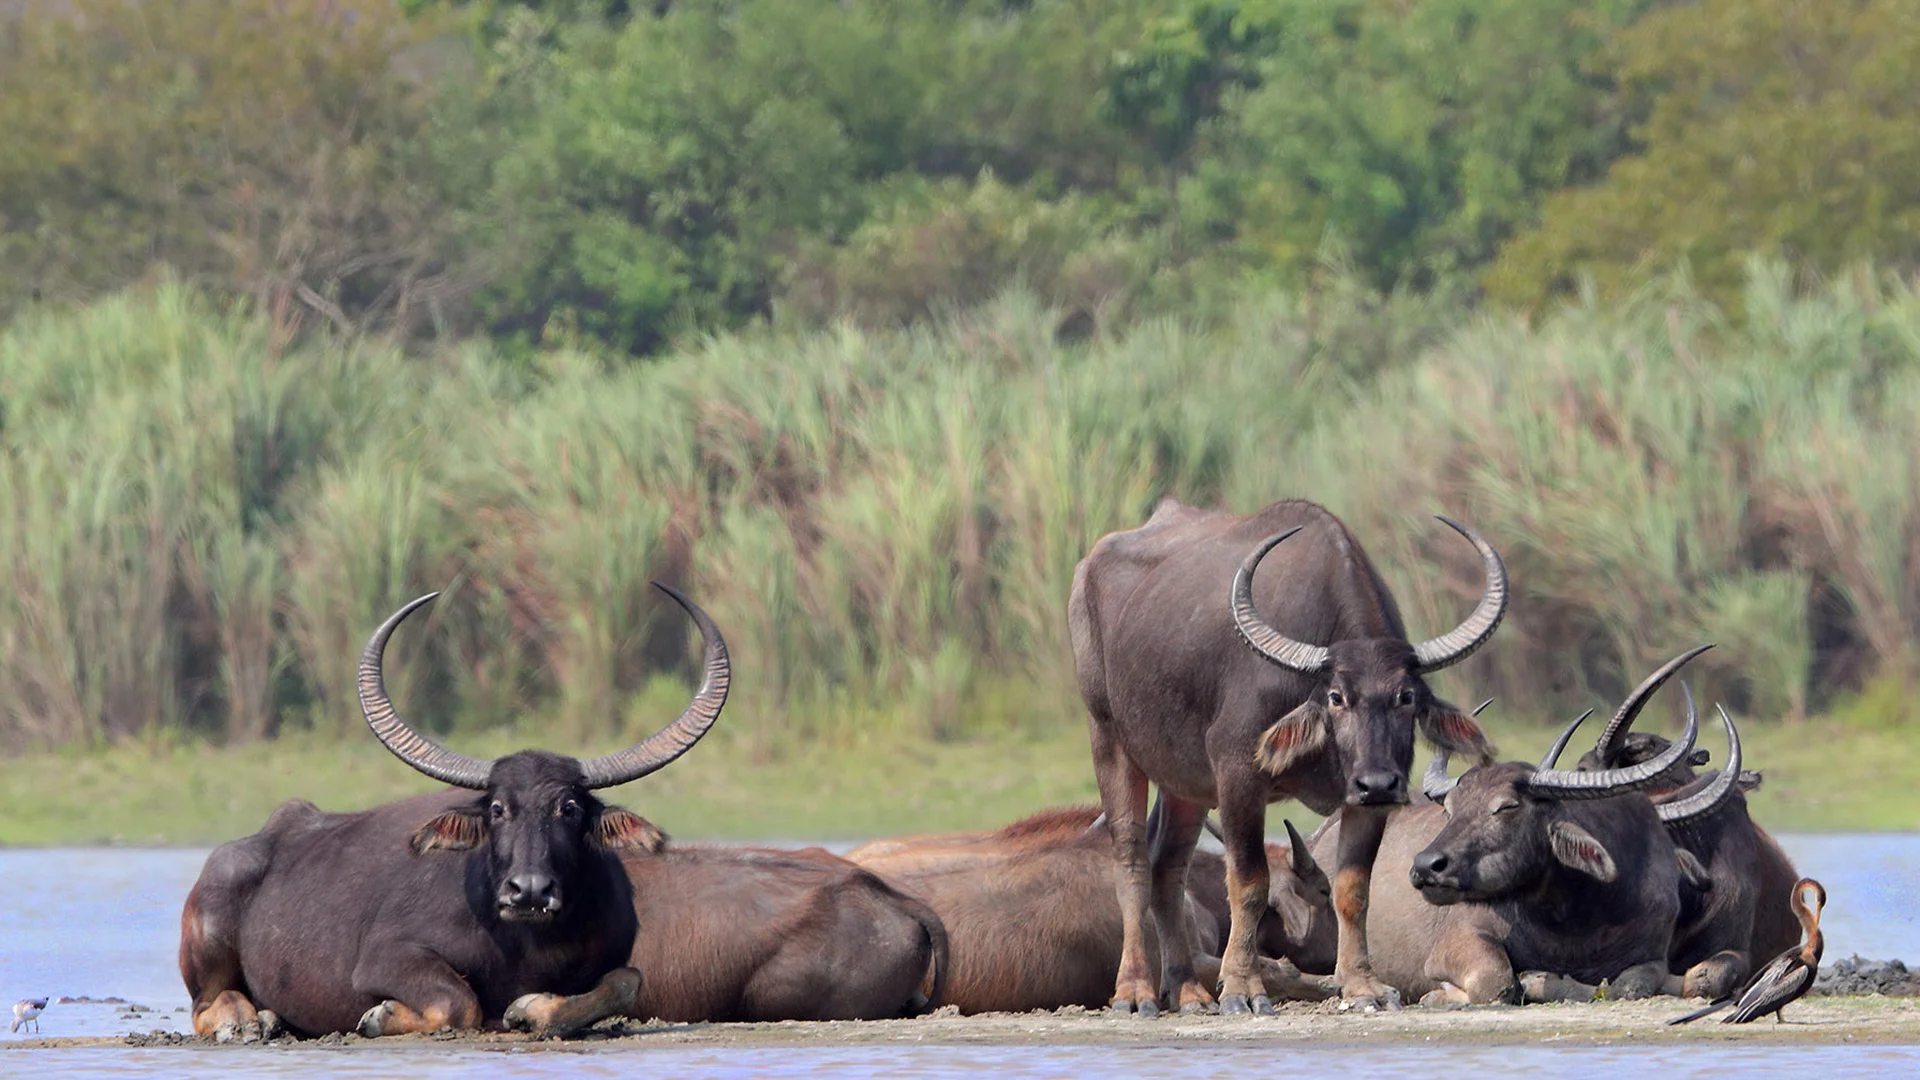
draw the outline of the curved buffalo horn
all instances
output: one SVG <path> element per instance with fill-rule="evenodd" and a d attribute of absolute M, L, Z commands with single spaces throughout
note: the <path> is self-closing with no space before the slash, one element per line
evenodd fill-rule
<path fill-rule="evenodd" d="M 1485 588 L 1478 606 L 1460 626 L 1440 637 L 1414 645 L 1416 670 L 1423 675 L 1463 661 L 1485 643 L 1503 618 L 1509 599 L 1507 572 L 1499 555 L 1481 536 L 1468 527 L 1443 516 L 1437 516 L 1439 520 L 1461 534 L 1472 544 L 1482 559 L 1485 573 Z"/>
<path fill-rule="evenodd" d="M 493 763 L 450 751 L 413 729 L 400 718 L 385 688 L 383 673 L 384 650 L 392 633 L 406 617 L 438 596 L 437 590 L 405 604 L 377 628 L 363 650 L 357 668 L 357 691 L 363 713 L 373 732 L 392 753 L 413 768 L 441 782 L 464 788 L 484 790 Z"/>
<path fill-rule="evenodd" d="M 1713 643 L 1695 648 L 1676 656 L 1640 683 L 1627 697 L 1597 738 L 1593 751 L 1602 764 L 1613 761 L 1633 723 L 1647 700 L 1682 667 L 1700 654 L 1713 648 Z"/>
<path fill-rule="evenodd" d="M 693 618 L 704 640 L 703 680 L 692 701 L 677 719 L 635 746 L 582 763 L 583 784 L 590 789 L 606 788 L 639 779 L 671 763 L 698 742 L 717 720 L 730 690 L 731 670 L 728 648 L 716 625 L 704 611 L 675 588 L 656 581 L 652 583 L 675 601 Z"/>
<path fill-rule="evenodd" d="M 1698 734 L 1697 713 L 1689 687 L 1683 680 L 1682 688 L 1685 699 L 1685 728 L 1681 738 L 1656 757 L 1634 766 L 1590 771 L 1538 769 L 1525 782 L 1529 790 L 1546 796 L 1563 799 L 1599 799 L 1644 789 L 1656 782 L 1661 775 L 1684 759 L 1691 750 Z"/>
<path fill-rule="evenodd" d="M 1442 801 L 1458 783 L 1458 779 L 1448 777 L 1447 771 L 1450 755 L 1443 749 L 1438 749 L 1423 776 L 1422 789 L 1429 799 L 1437 803 Z M 1471 710 L 1471 716 L 1476 717 L 1494 701 L 1494 697 L 1490 697 Z"/>
<path fill-rule="evenodd" d="M 1542 759 L 1539 768 L 1544 769 L 1551 769 L 1557 766 L 1558 761 L 1572 737 L 1584 721 L 1594 713 L 1595 709 L 1589 708 L 1573 720 L 1562 732 Z"/>
<path fill-rule="evenodd" d="M 1309 866 L 1314 864 L 1311 847 L 1298 831 L 1290 819 L 1283 819 L 1283 824 L 1289 837 L 1291 866 L 1296 873 L 1301 873 Z"/>
<path fill-rule="evenodd" d="M 1448 777 L 1447 771 L 1450 754 L 1444 750 L 1437 750 L 1422 778 L 1422 791 L 1432 802 L 1441 803 L 1458 783 L 1458 778 Z"/>
<path fill-rule="evenodd" d="M 1258 615 L 1252 598 L 1252 580 L 1258 564 L 1271 549 L 1300 531 L 1305 526 L 1296 526 L 1266 539 L 1249 554 L 1236 572 L 1229 597 L 1235 625 L 1247 643 L 1272 662 L 1303 675 L 1314 676 L 1326 669 L 1330 654 L 1326 647 L 1305 644 L 1283 635 Z"/>
<path fill-rule="evenodd" d="M 1741 745 L 1737 729 L 1724 707 L 1716 705 L 1726 730 L 1729 747 L 1725 765 L 1714 778 L 1697 792 L 1655 806 L 1662 823 L 1672 830 L 1707 816 L 1724 807 L 1740 783 L 1742 758 Z"/>

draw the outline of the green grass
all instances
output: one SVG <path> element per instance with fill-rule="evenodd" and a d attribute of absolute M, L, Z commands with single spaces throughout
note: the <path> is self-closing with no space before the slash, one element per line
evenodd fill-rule
<path fill-rule="evenodd" d="M 683 839 L 849 840 L 922 831 L 994 827 L 1046 806 L 1097 801 L 1083 723 L 1076 712 L 1046 724 L 1002 724 L 956 742 L 900 734 L 902 724 L 876 725 L 881 734 L 795 740 L 774 744 L 723 728 L 662 773 L 605 794 Z M 135 741 L 104 748 L 37 751 L 0 762 L 0 845 L 207 845 L 253 832 L 280 801 L 298 796 L 333 811 L 356 810 L 436 786 L 395 761 L 370 737 L 345 739 L 300 735 L 237 747 L 174 739 Z M 1745 722 L 1742 727 L 1747 767 L 1763 770 L 1766 782 L 1750 803 L 1755 818 L 1776 831 L 1920 830 L 1920 736 L 1870 696 L 1841 715 L 1796 722 Z M 1493 715 L 1482 717 L 1505 758 L 1535 761 L 1555 733 L 1546 727 Z M 493 756 L 534 743 L 575 753 L 605 753 L 606 746 L 587 747 L 500 729 L 448 741 L 464 753 Z M 1308 829 L 1319 819 L 1296 804 L 1280 803 L 1268 815 L 1275 836 L 1283 816 Z M 1701 736 L 1717 763 L 1725 754 L 1715 725 Z M 1654 707 L 1638 727 L 1672 733 Z"/>
<path fill-rule="evenodd" d="M 1682 647 L 1718 643 L 1687 670 L 1702 702 L 1721 701 L 1759 727 L 1832 712 L 1867 684 L 1908 685 L 1920 669 L 1920 288 L 1891 275 L 1806 286 L 1759 265 L 1737 319 L 1672 281 L 1609 309 L 1573 306 L 1530 325 L 1435 299 L 1346 288 L 1304 296 L 1246 286 L 1207 318 L 1149 321 L 1077 344 L 1056 339 L 1059 316 L 1021 292 L 907 331 L 761 329 L 702 340 L 640 365 L 564 349 L 521 358 L 474 340 L 411 355 L 376 339 L 282 341 L 261 317 L 219 310 L 177 283 L 23 317 L 0 333 L 0 741 L 42 763 L 61 746 L 119 747 L 72 759 L 110 761 L 143 746 L 191 780 L 202 740 L 224 745 L 202 785 L 165 793 L 144 809 L 154 832 L 175 833 L 175 805 L 208 822 L 235 798 L 215 778 L 290 769 L 297 752 L 315 763 L 317 798 L 379 798 L 384 772 L 363 760 L 351 667 L 369 629 L 402 601 L 436 588 L 445 595 L 393 639 L 388 667 L 396 701 L 421 727 L 487 746 L 538 716 L 542 742 L 594 747 L 680 705 L 655 689 L 690 671 L 686 618 L 646 584 L 656 576 L 682 586 L 724 627 L 738 667 L 725 732 L 745 756 L 748 800 L 717 775 L 699 819 L 731 829 L 884 825 L 916 794 L 978 824 L 1004 807 L 943 802 L 947 747 L 986 747 L 953 796 L 1003 782 L 987 766 L 1007 732 L 1050 732 L 1076 711 L 1064 610 L 1074 564 L 1104 532 L 1137 525 L 1163 495 L 1248 511 L 1284 495 L 1318 499 L 1344 518 L 1392 588 L 1413 636 L 1440 634 L 1470 609 L 1481 583 L 1469 550 L 1428 515 L 1468 520 L 1500 549 L 1512 573 L 1513 605 L 1494 643 L 1435 681 L 1455 701 L 1495 694 L 1512 716 L 1556 717 L 1619 694 Z M 871 800 L 923 750 L 937 759 L 922 787 Z M 1007 785 L 1047 757 L 1008 752 Z M 256 816 L 284 791 L 244 805 Z"/>

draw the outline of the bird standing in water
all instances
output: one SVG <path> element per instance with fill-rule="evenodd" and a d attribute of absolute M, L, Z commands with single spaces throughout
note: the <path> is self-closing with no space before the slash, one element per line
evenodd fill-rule
<path fill-rule="evenodd" d="M 1781 953 L 1750 979 L 1736 1000 L 1731 995 L 1704 1008 L 1670 1021 L 1669 1025 L 1684 1023 L 1731 1005 L 1735 1010 L 1723 1019 L 1722 1023 L 1747 1023 L 1771 1013 L 1783 1024 L 1782 1008 L 1807 994 L 1815 982 L 1824 946 L 1819 920 L 1828 896 L 1824 888 L 1816 879 L 1802 878 L 1795 883 L 1790 898 L 1791 909 L 1802 925 L 1804 940 L 1800 946 Z M 1810 890 L 1815 896 L 1811 908 L 1805 903 L 1804 896 Z"/>
<path fill-rule="evenodd" d="M 10 1028 L 10 1032 L 17 1032 L 25 1025 L 31 1023 L 36 1033 L 38 1032 L 37 1018 L 46 1008 L 50 999 L 44 997 L 37 999 L 24 999 L 15 1003 L 12 1008 L 13 1018 Z"/>

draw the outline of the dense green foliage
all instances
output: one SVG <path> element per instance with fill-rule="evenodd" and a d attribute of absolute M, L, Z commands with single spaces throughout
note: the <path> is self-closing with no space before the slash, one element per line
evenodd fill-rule
<path fill-rule="evenodd" d="M 1333 252 L 1376 285 L 1462 290 L 1521 232 L 1487 281 L 1499 296 L 1534 305 L 1591 273 L 1609 291 L 1685 257 L 1724 300 L 1750 251 L 1781 253 L 1829 270 L 1859 257 L 1908 267 L 1920 241 L 1912 112 L 1920 85 L 1920 39 L 1908 0 L 1848 0 L 1833 12 L 1786 0 L 1655 5 L 1649 0 L 692 0 L 640 5 L 604 0 L 375 0 L 151 4 L 130 0 L 20 0 L 0 29 L 0 317 L 36 300 L 86 299 L 145 277 L 155 265 L 278 311 L 285 324 L 443 334 L 478 330 L 522 343 L 594 342 L 631 355 L 660 351 L 677 335 L 769 321 L 897 325 L 983 300 L 1016 279 L 1093 331 L 1191 307 L 1248 274 L 1296 288 Z"/>
<path fill-rule="evenodd" d="M 1920 256 L 1920 23 L 1907 0 L 1708 0 L 1682 5 L 1637 0 L 394 0 L 19 0 L 0 5 L 0 693 L 0 734 L 57 743 L 182 728 L 245 741 L 288 728 L 352 725 L 349 667 L 368 626 L 414 592 L 448 586 L 430 621 L 395 646 L 400 682 L 430 724 L 489 726 L 529 706 L 587 736 L 629 723 L 657 673 L 681 671 L 685 627 L 644 585 L 650 574 L 690 582 L 737 639 L 746 729 L 774 739 L 788 711 L 813 728 L 858 726 L 881 702 L 935 736 L 1073 709 L 1061 610 L 1072 565 L 1101 532 L 1137 523 L 1163 493 L 1250 509 L 1285 493 L 1321 498 L 1351 520 L 1422 626 L 1451 625 L 1474 578 L 1428 511 L 1465 515 L 1502 543 L 1526 604 L 1463 677 L 1523 708 L 1555 708 L 1619 686 L 1687 640 L 1716 639 L 1708 683 L 1754 713 L 1795 715 L 1915 662 L 1920 315 L 1907 274 Z M 1539 318 L 1524 328 L 1477 296 L 1478 282 Z"/>
<path fill-rule="evenodd" d="M 1570 288 L 1585 274 L 1611 294 L 1686 259 L 1703 287 L 1724 298 L 1737 296 L 1749 252 L 1787 257 L 1830 271 L 1862 257 L 1909 269 L 1920 265 L 1920 125 L 1920 9 L 1910 0 L 1842 0 L 1822 5 L 1793 0 L 1703 0 L 1661 9 L 1620 35 L 1616 47 L 1620 75 L 1652 111 L 1639 135 L 1645 152 L 1618 162 L 1602 184 L 1551 195 L 1541 227 L 1514 243 L 1490 276 L 1490 286 L 1502 297 L 1529 304 Z"/>
<path fill-rule="evenodd" d="M 8 734 L 64 742 L 180 725 L 246 739 L 288 724 L 347 731 L 355 721 L 350 665 L 369 627 L 404 598 L 446 587 L 430 618 L 395 643 L 400 691 L 431 724 L 492 724 L 527 706 L 556 715 L 577 738 L 619 728 L 680 691 L 648 680 L 685 671 L 685 621 L 645 585 L 653 575 L 686 583 L 727 629 L 740 661 L 737 725 L 769 736 L 857 729 L 875 703 L 900 702 L 925 735 L 1074 712 L 1062 609 L 1074 563 L 1103 532 L 1139 523 L 1163 494 L 1251 509 L 1283 493 L 1319 498 L 1347 518 L 1393 583 L 1415 628 L 1454 623 L 1478 589 L 1469 553 L 1426 516 L 1442 510 L 1471 520 L 1503 549 L 1518 588 L 1507 628 L 1460 676 L 1518 709 L 1555 711 L 1622 686 L 1686 643 L 1718 640 L 1695 685 L 1760 716 L 1799 714 L 1874 674 L 1909 672 L 1919 615 L 1920 508 L 1913 502 L 1920 440 L 1920 295 L 1889 279 L 1800 296 L 1773 270 L 1756 271 L 1739 322 L 1678 288 L 1611 312 L 1573 309 L 1532 330 L 1404 294 L 1384 300 L 1364 289 L 1239 294 L 1216 327 L 1160 319 L 1084 345 L 1055 344 L 1058 313 L 1017 294 L 916 330 L 748 334 L 703 340 L 647 366 L 606 365 L 579 351 L 545 352 L 535 368 L 475 343 L 407 364 L 388 346 L 277 342 L 270 318 L 221 314 L 181 286 L 125 295 L 73 315 L 23 317 L 0 340 L 0 567 L 0 692 Z"/>

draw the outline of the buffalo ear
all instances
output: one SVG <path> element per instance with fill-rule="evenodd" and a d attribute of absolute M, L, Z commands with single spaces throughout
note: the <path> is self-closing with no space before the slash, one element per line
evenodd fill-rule
<path fill-rule="evenodd" d="M 1682 878 L 1690 886 L 1698 891 L 1710 891 L 1713 883 L 1708 871 L 1695 854 L 1684 848 L 1676 848 L 1676 854 Z"/>
<path fill-rule="evenodd" d="M 1262 735 L 1255 754 L 1256 763 L 1267 772 L 1278 775 L 1297 762 L 1319 751 L 1327 742 L 1328 735 L 1326 714 L 1318 702 L 1309 699 L 1273 725 Z"/>
<path fill-rule="evenodd" d="M 1420 732 L 1434 747 L 1453 755 L 1472 758 L 1479 764 L 1493 764 L 1496 750 L 1475 720 L 1455 705 L 1435 697 L 1419 721 Z"/>
<path fill-rule="evenodd" d="M 430 820 L 417 831 L 410 840 L 410 849 L 417 856 L 433 850 L 462 851 L 469 850 L 479 845 L 486 834 L 481 812 L 476 808 L 462 808 L 445 812 Z"/>
<path fill-rule="evenodd" d="M 592 844 L 600 850 L 609 852 L 626 849 L 639 848 L 651 853 L 658 853 L 667 845 L 668 836 L 650 821 L 628 810 L 615 806 L 604 806 L 589 834 Z"/>
<path fill-rule="evenodd" d="M 1582 827 L 1569 821 L 1557 821 L 1550 826 L 1549 833 L 1552 852 L 1558 861 L 1603 883 L 1611 883 L 1617 878 L 1617 868 L 1610 854 L 1600 842 Z"/>

